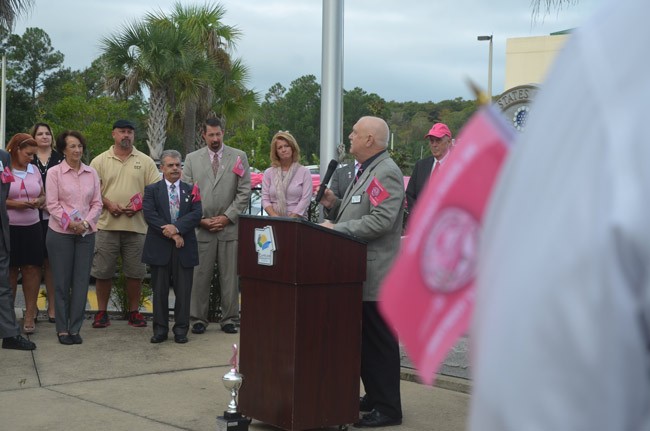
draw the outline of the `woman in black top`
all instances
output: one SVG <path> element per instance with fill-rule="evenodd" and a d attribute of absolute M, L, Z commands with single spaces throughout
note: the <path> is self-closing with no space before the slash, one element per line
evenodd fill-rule
<path fill-rule="evenodd" d="M 30 133 L 39 146 L 32 162 L 38 169 L 45 188 L 47 172 L 50 168 L 57 165 L 63 160 L 63 156 L 54 149 L 52 131 L 49 125 L 45 123 L 38 123 L 33 126 Z M 49 322 L 55 323 L 54 288 L 50 266 L 46 247 L 43 268 L 47 297 L 47 312 Z M 43 240 L 45 243 L 48 227 L 48 223 L 49 215 L 46 209 L 42 208 L 39 212 L 40 216 L 41 224 L 43 228 Z"/>

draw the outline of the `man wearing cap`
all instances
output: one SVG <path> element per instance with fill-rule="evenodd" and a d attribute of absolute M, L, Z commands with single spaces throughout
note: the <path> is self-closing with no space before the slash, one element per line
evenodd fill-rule
<path fill-rule="evenodd" d="M 135 128 L 133 123 L 127 120 L 119 120 L 114 123 L 112 135 L 115 144 L 92 160 L 91 165 L 97 172 L 100 180 L 103 205 L 103 210 L 97 225 L 98 229 L 91 275 L 96 278 L 96 289 L 98 305 L 98 311 L 94 318 L 93 328 L 104 328 L 110 325 L 107 308 L 118 257 L 122 259 L 122 270 L 126 278 L 126 290 L 128 306 L 128 324 L 135 327 L 144 327 L 147 323 L 139 312 L 139 305 L 141 293 L 141 283 L 146 273 L 146 266 L 141 260 L 147 226 L 141 210 L 141 202 L 145 186 L 158 182 L 160 177 L 157 167 L 151 158 L 134 148 Z M 139 198 L 133 198 L 139 194 Z"/>
<path fill-rule="evenodd" d="M 419 195 L 424 189 L 430 177 L 436 173 L 436 172 L 444 162 L 444 158 L 449 151 L 452 141 L 452 136 L 449 127 L 442 123 L 435 123 L 425 137 L 429 141 L 429 145 L 432 155 L 416 162 L 406 190 L 407 203 L 409 211 L 412 212 Z"/>

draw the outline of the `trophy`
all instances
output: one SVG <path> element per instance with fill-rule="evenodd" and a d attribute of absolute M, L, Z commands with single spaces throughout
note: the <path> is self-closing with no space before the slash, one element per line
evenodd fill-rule
<path fill-rule="evenodd" d="M 238 349 L 236 344 L 233 344 L 233 355 L 230 361 L 232 367 L 229 372 L 222 377 L 222 382 L 227 390 L 230 392 L 231 399 L 226 410 L 223 415 L 217 417 L 217 427 L 218 431 L 247 431 L 251 420 L 242 416 L 238 411 L 237 400 L 238 393 L 243 381 L 244 376 L 237 371 L 237 357 Z"/>

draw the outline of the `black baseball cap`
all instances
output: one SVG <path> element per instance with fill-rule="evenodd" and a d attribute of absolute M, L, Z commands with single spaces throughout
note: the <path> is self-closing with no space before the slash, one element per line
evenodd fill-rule
<path fill-rule="evenodd" d="M 120 128 L 131 128 L 129 129 L 135 130 L 135 125 L 130 121 L 122 119 L 116 121 L 113 125 L 113 129 Z"/>

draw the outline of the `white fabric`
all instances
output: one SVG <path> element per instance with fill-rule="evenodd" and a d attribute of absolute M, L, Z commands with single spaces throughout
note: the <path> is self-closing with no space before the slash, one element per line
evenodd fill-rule
<path fill-rule="evenodd" d="M 488 210 L 481 252 L 476 307 L 472 328 L 473 390 L 469 429 L 475 431 L 595 431 L 650 430 L 650 356 L 649 352 L 650 280 L 650 149 L 647 106 L 650 99 L 650 59 L 646 53 L 650 42 L 650 3 L 645 0 L 619 0 L 611 3 L 571 37 L 532 108 L 528 129 L 507 162 Z"/>

